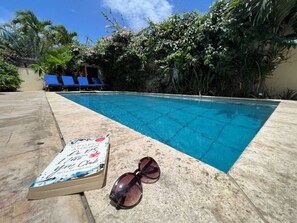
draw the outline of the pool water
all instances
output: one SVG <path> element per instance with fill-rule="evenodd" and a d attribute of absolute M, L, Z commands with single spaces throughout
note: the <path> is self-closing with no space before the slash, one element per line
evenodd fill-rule
<path fill-rule="evenodd" d="M 75 102 L 92 110 L 127 126 L 141 133 L 157 140 L 210 165 L 224 172 L 228 172 L 244 150 L 278 105 L 278 102 L 261 102 L 253 100 L 229 100 L 210 98 L 206 99 L 202 98 L 193 98 L 165 97 L 146 95 L 109 93 L 87 94 L 66 94 L 61 95 Z"/>

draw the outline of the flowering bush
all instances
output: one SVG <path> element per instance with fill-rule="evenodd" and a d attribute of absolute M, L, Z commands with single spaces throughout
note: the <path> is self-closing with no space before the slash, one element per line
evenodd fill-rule
<path fill-rule="evenodd" d="M 112 25 L 116 28 L 112 35 L 101 39 L 96 45 L 85 52 L 84 57 L 88 63 L 99 65 L 105 77 L 113 86 L 117 90 L 148 91 L 190 94 L 206 94 L 232 96 L 247 96 L 258 95 L 264 88 L 263 81 L 286 56 L 284 49 L 297 45 L 292 40 L 297 37 L 297 17 L 291 16 L 296 13 L 297 5 L 296 1 L 290 0 L 290 7 L 284 7 L 282 12 L 277 10 L 283 9 L 277 5 L 274 9 L 270 3 L 268 8 L 261 9 L 261 4 L 257 4 L 257 0 L 249 0 L 247 4 L 245 0 L 227 1 L 219 0 L 214 3 L 209 12 L 203 15 L 197 12 L 185 13 L 181 15 L 176 14 L 161 23 L 157 24 L 150 22 L 148 27 L 135 34 L 125 28 L 120 28 L 116 22 Z M 261 18 L 261 14 L 256 12 L 264 9 L 268 17 Z"/>
<path fill-rule="evenodd" d="M 141 47 L 142 37 L 137 35 L 131 31 L 122 28 L 114 32 L 112 36 L 105 37 L 99 40 L 95 46 L 87 48 L 83 54 L 83 58 L 87 63 L 91 64 L 95 64 L 99 65 L 104 75 L 104 78 L 107 82 L 112 83 L 113 87 L 118 90 L 125 90 L 138 91 L 143 90 L 144 86 L 145 77 L 144 72 L 144 68 L 146 61 L 143 48 Z"/>

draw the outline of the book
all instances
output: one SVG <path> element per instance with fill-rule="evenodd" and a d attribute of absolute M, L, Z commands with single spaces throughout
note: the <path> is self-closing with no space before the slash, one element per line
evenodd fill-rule
<path fill-rule="evenodd" d="M 71 140 L 57 156 L 53 160 L 37 178 L 30 187 L 27 197 L 30 200 L 71 194 L 83 192 L 89 190 L 102 188 L 105 184 L 106 172 L 108 162 L 109 148 L 109 137 L 99 137 L 101 138 Z"/>

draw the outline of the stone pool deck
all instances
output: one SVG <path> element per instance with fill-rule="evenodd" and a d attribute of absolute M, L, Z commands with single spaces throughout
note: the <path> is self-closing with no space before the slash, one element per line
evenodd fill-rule
<path fill-rule="evenodd" d="M 27 201 L 25 197 L 28 187 L 34 179 L 62 147 L 59 131 L 66 142 L 73 138 L 93 137 L 110 134 L 111 140 L 111 147 L 106 186 L 99 190 L 90 191 L 85 193 L 90 208 L 96 222 L 275 222 L 297 222 L 297 167 L 297 102 L 283 101 L 281 103 L 232 168 L 227 174 L 159 142 L 132 130 L 118 123 L 51 92 L 32 92 L 28 93 L 0 93 L 0 112 L 1 156 L 0 183 L 1 187 L 0 198 L 0 222 L 35 222 L 46 221 L 57 222 L 62 219 L 68 222 L 84 222 L 88 221 L 84 206 L 81 201 L 79 195 L 66 196 L 36 201 Z M 160 180 L 153 184 L 143 184 L 143 199 L 135 208 L 128 210 L 117 210 L 110 204 L 108 196 L 114 181 L 123 173 L 133 171 L 137 168 L 138 162 L 143 156 L 152 156 L 159 164 L 162 172 Z M 55 118 L 59 126 L 55 125 Z"/>
<path fill-rule="evenodd" d="M 26 198 L 29 186 L 61 149 L 62 145 L 51 111 L 44 92 L 24 92 L 20 93 L 0 93 L 0 177 L 0 223 L 23 222 L 65 222 L 87 222 L 88 220 L 79 195 L 50 198 L 42 200 L 28 201 Z"/>

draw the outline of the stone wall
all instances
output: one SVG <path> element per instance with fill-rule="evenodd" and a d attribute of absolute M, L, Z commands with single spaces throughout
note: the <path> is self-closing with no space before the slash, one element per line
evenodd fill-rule
<path fill-rule="evenodd" d="M 20 76 L 20 79 L 23 80 L 23 81 L 20 88 L 17 90 L 22 91 L 38 91 L 42 90 L 44 86 L 44 82 L 42 77 L 41 77 L 31 69 L 29 68 L 22 68 L 18 67 L 17 69 Z"/>
<path fill-rule="evenodd" d="M 271 95 L 278 95 L 287 90 L 288 88 L 293 90 L 297 90 L 297 49 L 293 49 L 289 51 L 289 59 L 278 66 L 271 77 L 268 77 L 266 81 L 266 85 Z"/>

